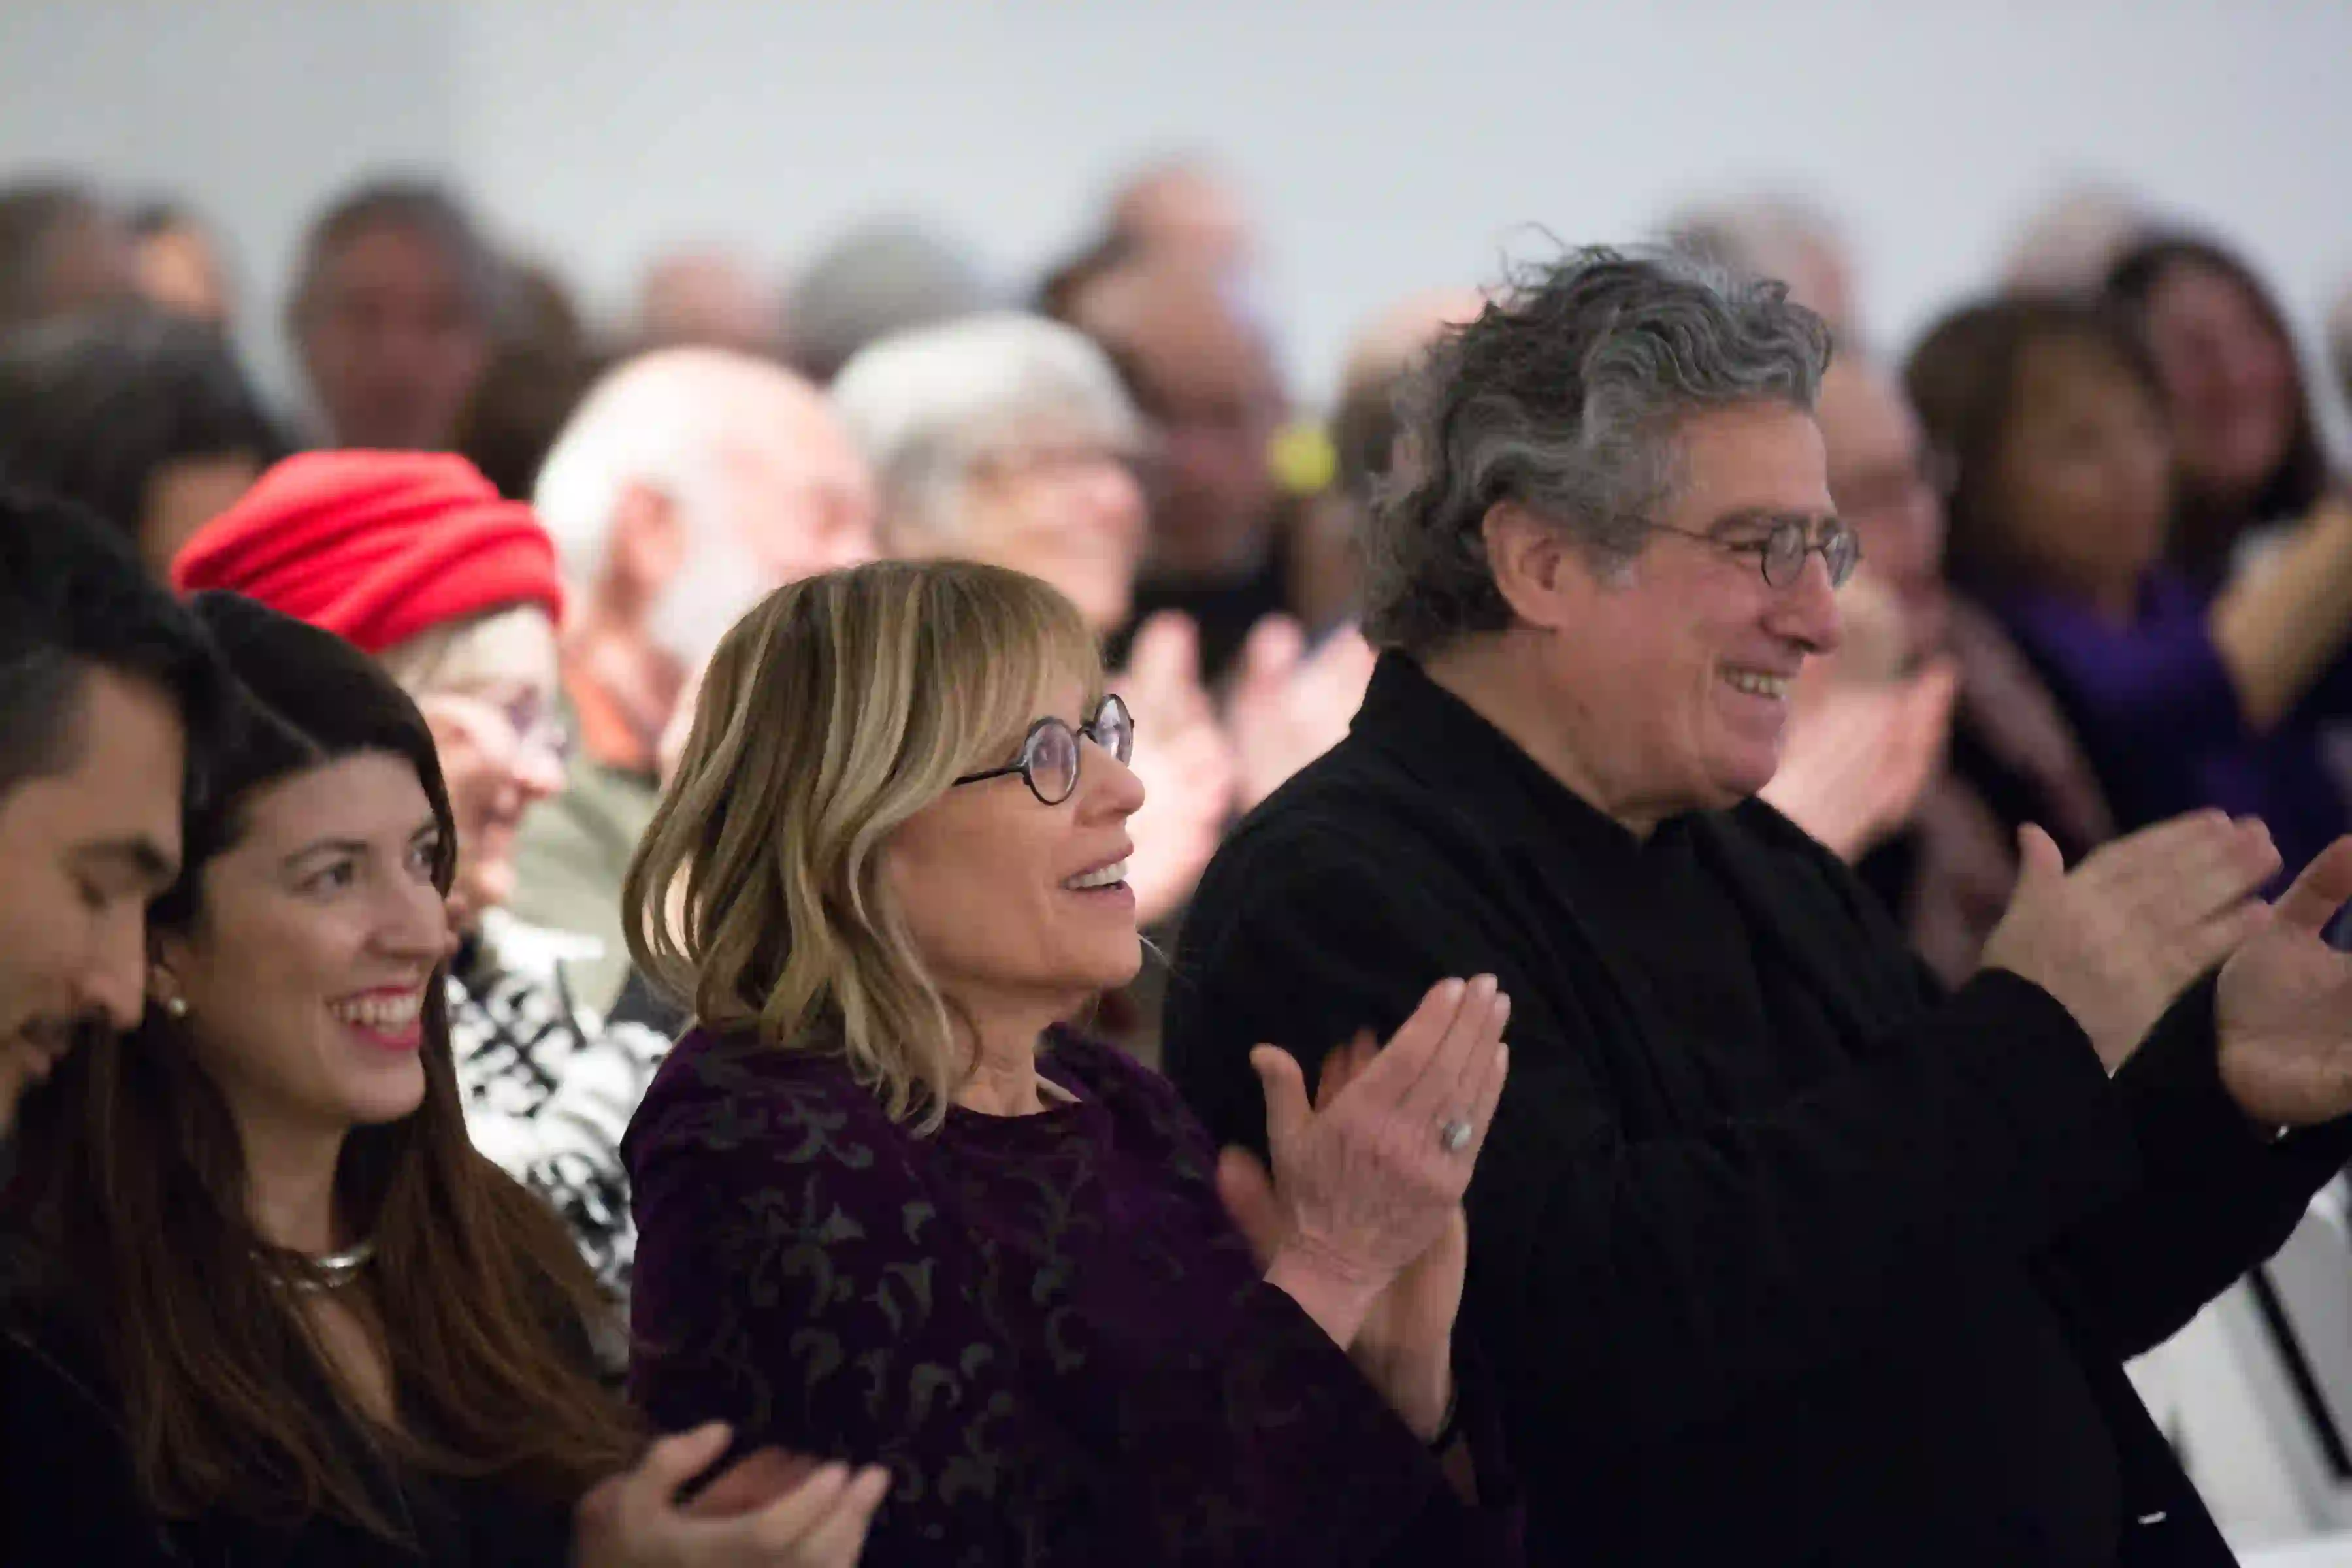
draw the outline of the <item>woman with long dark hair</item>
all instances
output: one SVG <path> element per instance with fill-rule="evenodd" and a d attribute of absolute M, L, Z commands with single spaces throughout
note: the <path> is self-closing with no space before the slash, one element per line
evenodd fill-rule
<path fill-rule="evenodd" d="M 2326 497 L 2330 477 L 2309 390 L 2284 312 L 2268 288 L 2243 259 L 2214 241 L 2183 233 L 2152 235 L 2117 258 L 2106 283 L 2106 296 L 2145 341 L 2163 398 L 2175 456 L 2175 497 L 2168 534 L 2167 559 L 2201 586 L 2217 586 L 2235 567 L 2242 545 L 2277 529 L 2303 523 Z"/>
<path fill-rule="evenodd" d="M 713 1430 L 645 1447 L 636 1420 L 600 1383 L 591 1348 L 613 1310 L 552 1212 L 471 1147 L 459 1100 L 442 975 L 455 944 L 446 906 L 457 841 L 431 733 L 415 707 L 370 659 L 340 639 L 230 595 L 208 595 L 194 605 L 241 684 L 240 734 L 184 822 L 184 865 L 152 914 L 147 1013 L 134 1031 L 75 1054 L 21 1110 L 16 1164 L 0 1209 L 0 1442 L 13 1459 L 0 1486 L 1 1556 L 13 1564 L 163 1562 L 388 1563 L 846 1563 L 879 1488 L 833 1468 L 786 1495 L 773 1468 L 721 1477 L 693 1514 L 671 1497 L 726 1441 Z"/>

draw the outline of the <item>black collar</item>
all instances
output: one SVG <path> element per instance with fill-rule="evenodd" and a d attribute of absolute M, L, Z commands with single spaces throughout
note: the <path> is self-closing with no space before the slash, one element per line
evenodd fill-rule
<path fill-rule="evenodd" d="M 1672 845 L 1696 852 L 1743 908 L 1752 931 L 1775 962 L 1791 966 L 1853 1033 L 1866 1039 L 1889 1012 L 1918 1005 L 1915 975 L 1898 934 L 1885 952 L 1850 952 L 1806 937 L 1872 923 L 1855 903 L 1867 897 L 1835 868 L 1830 856 L 1768 806 L 1752 801 L 1727 812 L 1695 812 L 1667 820 L 1645 844 L 1550 774 L 1496 727 L 1433 680 L 1410 657 L 1389 651 L 1379 661 L 1350 735 L 1450 803 L 1457 803 L 1502 845 L 1528 847 L 1530 867 L 1555 867 L 1564 853 L 1592 868 L 1640 875 L 1646 848 Z M 1577 910 L 1572 895 L 1566 907 L 1597 952 L 1606 952 L 1593 910 Z"/>
<path fill-rule="evenodd" d="M 1381 655 L 1350 731 L 1443 798 L 1474 805 L 1484 825 L 1504 841 L 1638 859 L 1643 840 L 1549 773 L 1514 741 L 1460 699 L 1439 685 L 1410 656 L 1392 651 Z M 1662 822 L 1656 834 L 1679 835 L 1692 819 L 1686 816 Z"/>

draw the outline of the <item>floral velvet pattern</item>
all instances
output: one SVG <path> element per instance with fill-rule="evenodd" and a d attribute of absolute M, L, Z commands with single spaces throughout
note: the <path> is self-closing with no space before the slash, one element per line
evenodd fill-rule
<path fill-rule="evenodd" d="M 1492 1519 L 1454 1500 L 1429 1456 L 1325 1335 L 1283 1294 L 1265 1285 L 1213 1193 L 1213 1149 L 1164 1083 L 1108 1047 L 1063 1036 L 1041 1068 L 1077 1100 L 1025 1118 L 994 1118 L 957 1110 L 928 1138 L 893 1122 L 837 1059 L 696 1034 L 684 1040 L 660 1072 L 625 1142 L 640 1232 L 633 1312 L 633 1392 L 663 1428 L 722 1417 L 737 1425 L 739 1442 L 888 1465 L 895 1479 L 869 1542 L 866 1562 L 978 1564 L 1482 1562 Z"/>

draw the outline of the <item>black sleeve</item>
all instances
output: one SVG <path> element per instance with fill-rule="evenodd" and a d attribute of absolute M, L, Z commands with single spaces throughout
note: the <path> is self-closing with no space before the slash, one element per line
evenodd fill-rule
<path fill-rule="evenodd" d="M 23 1340 L 0 1331 L 0 1560 L 16 1568 L 82 1568 L 85 1564 L 137 1565 L 178 1562 L 140 1499 L 121 1432 L 96 1396 L 76 1375 Z"/>
<path fill-rule="evenodd" d="M 2046 1276 L 2067 1301 L 2077 1322 L 2120 1359 L 2137 1354 L 2171 1337 L 2208 1301 L 2285 1243 L 2315 1194 L 2352 1157 L 2352 1118 L 2268 1142 L 2248 1123 L 2220 1081 L 2215 1026 L 2216 978 L 2210 974 L 2179 998 L 2113 1080 L 2139 1150 L 2144 1179 L 2130 1194 L 2069 1230 L 2040 1260 Z"/>
<path fill-rule="evenodd" d="M 2041 990 L 2008 974 L 1980 977 L 1874 1058 L 1773 1111 L 1668 1138 L 1629 1137 L 1577 977 L 1530 974 L 1532 950 L 1466 868 L 1401 868 L 1392 856 L 1328 835 L 1289 835 L 1276 855 L 1237 856 L 1206 923 L 1197 911 L 1178 966 L 1166 1046 L 1169 1068 L 1219 1139 L 1261 1145 L 1264 1118 L 1244 1055 L 1258 1041 L 1287 1047 L 1309 1063 L 1360 1026 L 1392 1032 L 1431 983 L 1448 974 L 1495 971 L 1513 998 L 1511 1080 L 1469 1194 L 1474 1253 L 1466 1311 L 1502 1375 L 1584 1423 L 1660 1436 L 1731 1411 L 1752 1394 L 1844 1356 L 1855 1321 L 1900 1319 L 1922 1268 L 1947 1266 L 1957 1232 L 2022 1258 L 2127 1189 L 2137 1175 L 2134 1147 L 2095 1054 L 2064 1009 Z"/>

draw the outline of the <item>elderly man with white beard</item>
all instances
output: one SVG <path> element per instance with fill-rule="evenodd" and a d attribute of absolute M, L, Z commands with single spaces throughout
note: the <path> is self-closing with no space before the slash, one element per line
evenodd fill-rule
<path fill-rule="evenodd" d="M 593 938 L 604 951 L 572 966 L 593 993 L 580 1001 L 608 1007 L 628 973 L 618 914 L 622 874 L 656 803 L 658 749 L 696 674 L 725 629 L 769 592 L 793 580 L 867 559 L 875 552 L 875 493 L 866 465 L 821 393 L 788 371 L 730 351 L 693 348 L 652 352 L 616 367 L 585 399 L 551 451 L 536 486 L 533 505 L 556 542 L 572 605 L 562 645 L 562 682 L 579 741 L 564 794 L 537 808 L 521 830 L 515 908 L 523 919 Z"/>

